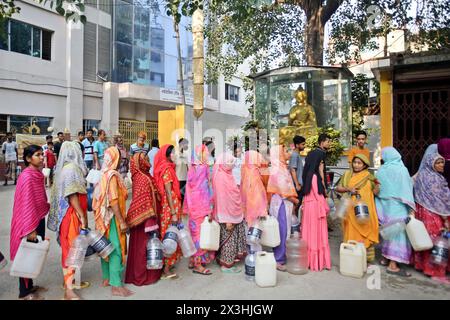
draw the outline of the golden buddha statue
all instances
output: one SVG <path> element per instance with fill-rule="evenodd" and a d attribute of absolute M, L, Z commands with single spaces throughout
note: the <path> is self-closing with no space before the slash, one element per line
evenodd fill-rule
<path fill-rule="evenodd" d="M 307 95 L 305 90 L 300 85 L 296 91 L 295 90 L 294 96 L 296 100 L 296 104 L 290 109 L 289 113 L 288 126 L 281 128 L 279 132 L 280 138 L 280 144 L 288 144 L 292 143 L 293 138 L 296 134 L 307 138 L 311 135 L 315 134 L 317 127 L 317 122 L 315 113 L 313 107 L 307 103 Z"/>

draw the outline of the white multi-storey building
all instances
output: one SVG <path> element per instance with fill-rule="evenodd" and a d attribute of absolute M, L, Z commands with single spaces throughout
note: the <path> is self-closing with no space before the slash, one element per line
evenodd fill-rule
<path fill-rule="evenodd" d="M 175 111 L 177 105 L 181 103 L 179 89 L 181 81 L 178 70 L 177 50 L 172 18 L 166 15 L 163 6 L 154 5 L 155 1 L 126 0 L 86 0 L 86 14 L 88 22 L 84 25 L 67 22 L 47 5 L 41 5 L 31 0 L 16 1 L 21 8 L 20 14 L 15 15 L 3 25 L 0 34 L 0 135 L 10 131 L 26 133 L 34 127 L 33 134 L 48 135 L 48 128 L 53 126 L 54 132 L 69 129 L 74 136 L 78 130 L 95 127 L 105 129 L 110 135 L 119 130 L 133 132 L 139 128 L 147 128 L 151 137 L 156 136 L 157 126 L 171 128 L 169 122 L 181 115 L 184 128 L 193 131 L 193 118 L 191 110 L 192 74 L 192 34 L 186 30 L 188 22 L 184 17 L 180 27 L 184 81 L 187 92 L 187 106 L 183 112 Z M 216 85 L 205 86 L 205 112 L 202 118 L 203 132 L 213 127 L 221 131 L 230 128 L 239 128 L 247 119 L 248 113 L 242 79 L 235 77 L 230 81 L 225 81 L 222 76 Z"/>

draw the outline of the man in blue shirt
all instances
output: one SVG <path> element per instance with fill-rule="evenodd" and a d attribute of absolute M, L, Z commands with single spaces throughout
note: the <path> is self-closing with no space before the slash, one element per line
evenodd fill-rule
<path fill-rule="evenodd" d="M 150 173 L 153 177 L 154 167 L 154 159 L 156 154 L 159 150 L 159 143 L 158 139 L 153 139 L 151 143 L 152 148 L 148 154 L 149 159 L 151 166 L 150 171 Z"/>
<path fill-rule="evenodd" d="M 296 190 L 298 195 L 299 203 L 294 209 L 294 213 L 299 209 L 302 202 L 303 194 L 302 190 L 303 182 L 302 176 L 303 174 L 303 162 L 302 158 L 300 154 L 305 148 L 306 140 L 304 137 L 296 135 L 293 139 L 293 141 L 295 148 L 293 152 L 289 161 L 289 168 L 294 184 Z"/>
<path fill-rule="evenodd" d="M 104 153 L 108 147 L 108 143 L 106 141 L 106 132 L 102 129 L 98 131 L 98 140 L 94 143 L 93 147 L 94 155 L 95 169 L 100 170 L 103 164 Z"/>
<path fill-rule="evenodd" d="M 139 153 L 143 153 L 147 155 L 150 149 L 150 148 L 149 144 L 145 143 L 147 136 L 145 132 L 143 131 L 142 131 L 138 133 L 138 141 L 130 146 L 130 153 L 129 151 L 131 158 L 134 154 Z"/>
<path fill-rule="evenodd" d="M 89 129 L 86 134 L 86 138 L 82 141 L 82 145 L 84 146 L 85 153 L 84 160 L 88 169 L 93 169 L 94 165 L 94 147 L 95 139 L 93 136 L 93 130 Z"/>

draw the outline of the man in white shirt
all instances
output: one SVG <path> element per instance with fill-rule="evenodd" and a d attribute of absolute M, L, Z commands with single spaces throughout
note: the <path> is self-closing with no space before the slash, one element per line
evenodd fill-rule
<path fill-rule="evenodd" d="M 93 131 L 94 130 L 90 129 L 86 131 L 86 137 L 83 141 L 82 144 L 84 147 L 84 160 L 86 165 L 89 170 L 94 168 L 94 147 L 95 139 L 93 135 Z"/>
<path fill-rule="evenodd" d="M 181 138 L 178 144 L 179 146 L 176 152 L 176 171 L 177 177 L 180 183 L 180 188 L 182 196 L 182 200 L 184 200 L 184 195 L 185 187 L 187 179 L 188 167 L 189 163 L 188 158 L 187 151 L 189 147 L 189 142 L 187 139 Z"/>
<path fill-rule="evenodd" d="M 150 171 L 150 173 L 153 177 L 154 169 L 154 160 L 155 156 L 159 150 L 159 143 L 158 139 L 153 139 L 151 143 L 152 148 L 149 152 L 148 155 L 151 166 Z"/>
<path fill-rule="evenodd" d="M 14 185 L 16 185 L 17 179 L 16 171 L 18 160 L 18 147 L 17 142 L 13 141 L 13 137 L 11 132 L 7 132 L 7 140 L 2 145 L 2 152 L 5 157 L 6 168 L 5 173 L 4 179 L 5 178 L 4 186 L 7 186 L 8 182 L 8 179 L 13 179 L 14 175 Z"/>

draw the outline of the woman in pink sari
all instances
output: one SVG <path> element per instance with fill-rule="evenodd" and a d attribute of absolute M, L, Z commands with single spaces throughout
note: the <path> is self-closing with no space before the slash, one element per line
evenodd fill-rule
<path fill-rule="evenodd" d="M 36 242 L 39 235 L 44 241 L 45 233 L 45 217 L 50 209 L 45 189 L 44 176 L 41 171 L 44 159 L 42 147 L 31 145 L 25 148 L 23 157 L 26 167 L 19 177 L 14 198 L 13 214 L 11 223 L 10 246 L 10 259 L 14 260 L 21 242 L 25 238 L 31 242 Z M 41 300 L 38 294 L 39 291 L 44 292 L 47 290 L 33 285 L 33 279 L 19 278 L 19 299 L 26 300 Z"/>
<path fill-rule="evenodd" d="M 241 186 L 240 186 L 245 219 L 248 226 L 251 226 L 258 217 L 267 215 L 268 208 L 267 201 L 267 193 L 263 181 L 261 170 L 264 159 L 261 154 L 253 150 L 245 152 L 244 162 L 241 169 Z"/>
<path fill-rule="evenodd" d="M 210 174 L 208 162 L 208 158 L 209 154 L 208 149 L 205 145 L 200 145 L 195 148 L 192 158 L 192 161 L 188 173 L 184 201 L 184 212 L 189 215 L 189 226 L 192 237 L 197 250 L 196 254 L 190 258 L 189 268 L 193 269 L 194 273 L 205 275 L 212 275 L 211 271 L 203 266 L 209 264 L 214 258 L 214 252 L 206 251 L 200 248 L 200 227 L 206 216 L 211 220 L 212 208 L 212 196 L 210 193 Z"/>
<path fill-rule="evenodd" d="M 280 145 L 276 145 L 270 149 L 271 173 L 269 178 L 267 192 L 271 194 L 270 211 L 270 215 L 276 218 L 279 224 L 280 239 L 281 241 L 279 246 L 274 248 L 274 253 L 277 264 L 277 269 L 280 271 L 286 271 L 286 242 L 290 235 L 292 213 L 295 205 L 298 205 L 297 193 L 286 162 L 290 158 L 290 154 L 286 150 L 284 146 Z"/>
<path fill-rule="evenodd" d="M 217 256 L 217 260 L 221 267 L 221 271 L 225 273 L 239 273 L 241 270 L 234 265 L 244 257 L 246 253 L 246 238 L 244 221 L 243 220 L 244 216 L 241 201 L 241 197 L 239 189 L 232 174 L 235 159 L 231 153 L 227 152 L 219 156 L 214 166 L 212 179 L 214 199 L 214 214 L 215 218 L 220 224 L 220 247 Z"/>
<path fill-rule="evenodd" d="M 310 152 L 306 158 L 303 174 L 303 190 L 304 194 L 303 203 L 302 232 L 302 238 L 307 242 L 308 248 L 308 262 L 309 268 L 313 271 L 321 271 L 325 268 L 331 270 L 331 259 L 328 238 L 327 215 L 329 211 L 329 207 L 325 198 L 326 192 L 324 178 L 324 169 L 325 153 L 317 148 L 316 150 Z"/>

